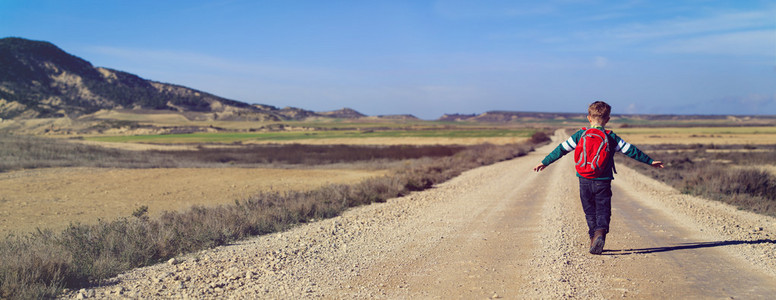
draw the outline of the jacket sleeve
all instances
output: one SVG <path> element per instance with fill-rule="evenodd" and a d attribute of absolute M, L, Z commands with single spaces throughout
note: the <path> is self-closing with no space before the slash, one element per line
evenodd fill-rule
<path fill-rule="evenodd" d="M 611 134 L 617 143 L 614 150 L 620 152 L 629 157 L 633 159 L 650 165 L 653 161 L 649 156 L 640 150 L 636 147 L 628 143 L 618 136 L 612 132 Z"/>
<path fill-rule="evenodd" d="M 549 165 L 575 149 L 580 138 L 584 131 L 580 130 L 575 133 L 565 141 L 560 144 L 549 154 L 543 159 L 541 163 L 548 166 Z"/>

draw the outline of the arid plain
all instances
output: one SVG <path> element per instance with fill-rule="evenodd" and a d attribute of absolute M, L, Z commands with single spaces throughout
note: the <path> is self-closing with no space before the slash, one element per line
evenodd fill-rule
<path fill-rule="evenodd" d="M 39 229 L 62 229 L 70 223 L 93 223 L 99 220 L 109 221 L 121 217 L 129 217 L 136 210 L 144 206 L 148 207 L 149 216 L 157 216 L 167 210 L 181 211 L 195 205 L 209 206 L 232 203 L 263 191 L 307 190 L 327 184 L 353 183 L 369 177 L 386 175 L 388 170 L 373 167 L 342 165 L 337 166 L 262 168 L 170 168 L 138 169 L 73 167 L 20 170 L 0 173 L 0 235 L 21 234 Z M 261 139 L 246 135 L 220 142 L 205 142 L 208 148 L 237 147 L 252 144 L 377 145 L 470 145 L 483 143 L 502 144 L 516 143 L 527 140 L 525 129 L 546 128 L 547 124 L 485 124 L 467 123 L 455 125 L 426 122 L 374 121 L 369 122 L 351 123 L 294 124 L 288 126 L 286 132 L 304 132 L 308 135 L 281 139 Z M 129 138 L 148 136 L 141 133 L 154 133 L 154 130 L 135 130 L 118 128 L 101 133 L 90 133 L 73 140 L 74 134 L 66 134 L 68 128 L 77 129 L 83 127 L 82 123 L 56 119 L 14 122 L 4 121 L 3 127 L 69 141 L 75 143 L 135 151 L 195 150 L 203 145 L 203 140 L 181 141 L 180 135 L 158 135 L 139 141 Z M 751 145 L 776 144 L 776 126 L 721 126 L 717 124 L 712 127 L 638 127 L 618 128 L 615 122 L 615 131 L 630 142 L 637 145 L 676 144 L 728 144 Z M 168 115 L 134 115 L 102 112 L 123 121 L 138 121 L 152 128 L 176 126 L 206 126 L 195 122 L 186 122 L 182 116 Z M 432 134 L 425 136 L 370 136 L 376 129 L 388 132 L 435 131 L 464 130 L 473 132 L 512 131 L 517 133 L 495 135 L 491 133 L 469 136 L 457 134 Z M 230 131 L 241 130 L 257 125 L 249 122 L 222 122 L 217 124 Z M 337 127 L 353 130 L 352 136 L 328 136 L 324 134 Z M 304 129 L 313 125 L 325 125 L 326 131 Z M 582 125 L 570 121 L 570 124 L 549 124 L 556 126 L 577 127 Z M 59 130 L 43 134 L 42 128 L 56 128 Z M 320 137 L 310 138 L 309 134 L 322 133 Z"/>
<path fill-rule="evenodd" d="M 462 122 L 360 118 L 358 120 L 322 120 L 283 123 L 186 121 L 169 115 L 117 115 L 124 119 L 96 119 L 2 121 L 0 129 L 18 136 L 37 136 L 15 153 L 46 148 L 43 152 L 74 148 L 75 163 L 4 168 L 0 176 L 0 234 L 22 236 L 37 229 L 58 231 L 72 223 L 91 224 L 126 218 L 132 223 L 138 214 L 157 219 L 165 211 L 187 212 L 192 206 L 233 206 L 263 192 L 279 193 L 313 190 L 330 184 L 354 184 L 396 172 L 414 164 L 412 159 L 367 159 L 348 162 L 318 158 L 318 163 L 304 164 L 304 158 L 334 149 L 336 151 L 354 151 L 347 155 L 359 155 L 359 151 L 390 150 L 401 155 L 439 146 L 433 151 L 453 151 L 484 143 L 507 145 L 534 139 L 535 133 L 554 134 L 555 143 L 564 133 L 586 125 L 577 119 L 526 120 L 524 122 Z M 161 272 L 181 274 L 174 283 L 153 270 L 165 267 L 158 265 L 133 271 L 108 281 L 122 284 L 118 292 L 110 289 L 67 291 L 61 297 L 130 295 L 139 297 L 203 296 L 243 296 L 297 297 L 297 296 L 340 295 L 358 297 L 447 295 L 428 286 L 441 286 L 436 276 L 422 277 L 428 269 L 429 247 L 443 249 L 462 242 L 474 246 L 438 259 L 450 275 L 461 270 L 459 263 L 483 263 L 468 269 L 469 279 L 475 286 L 448 286 L 451 293 L 478 297 L 531 296 L 706 295 L 692 291 L 694 284 L 657 290 L 650 284 L 658 280 L 647 274 L 637 276 L 598 274 L 605 290 L 602 294 L 574 284 L 584 281 L 577 271 L 591 264 L 575 248 L 577 236 L 566 230 L 578 227 L 568 212 L 559 213 L 554 205 L 572 195 L 572 189 L 563 187 L 564 195 L 544 204 L 535 201 L 512 205 L 509 201 L 525 201 L 541 195 L 526 190 L 527 182 L 570 185 L 568 178 L 553 175 L 551 180 L 525 176 L 539 152 L 472 173 L 473 185 L 445 184 L 452 194 L 459 190 L 470 196 L 462 198 L 434 195 L 445 189 L 406 195 L 399 200 L 413 203 L 394 212 L 390 202 L 357 209 L 371 211 L 354 219 L 341 246 L 338 237 L 327 244 L 328 231 L 318 238 L 314 233 L 288 241 L 284 232 L 256 238 L 273 242 L 277 234 L 280 249 L 317 249 L 334 244 L 334 252 L 327 259 L 344 253 L 345 265 L 353 266 L 348 274 L 367 277 L 332 278 L 332 283 L 319 281 L 320 275 L 310 277 L 292 270 L 318 270 L 310 266 L 320 263 L 302 256 L 297 266 L 287 266 L 283 260 L 292 256 L 268 254 L 269 272 L 255 266 L 232 267 L 243 275 L 221 272 L 228 264 L 219 259 L 248 261 L 233 255 L 198 263 L 174 266 L 176 270 Z M 754 165 L 738 154 L 756 156 L 764 163 L 755 164 L 760 170 L 773 170 L 773 161 L 766 156 L 774 151 L 776 129 L 769 119 L 745 124 L 736 121 L 644 122 L 638 124 L 614 121 L 610 127 L 632 144 L 645 147 L 656 159 L 667 158 L 667 167 L 677 169 L 711 162 L 724 169 L 749 171 Z M 418 238 L 419 243 L 395 243 L 397 233 L 373 232 L 395 242 L 357 238 L 372 225 L 419 214 L 427 216 L 417 221 L 420 228 L 444 228 L 439 238 L 435 232 Z M 459 210 L 456 206 L 428 210 L 413 208 L 448 199 L 472 206 L 467 197 L 481 199 L 488 193 L 507 193 L 492 199 L 493 212 L 437 216 L 431 211 Z M 541 247 L 540 254 L 506 264 L 519 270 L 528 263 L 554 275 L 527 281 L 517 278 L 518 286 L 502 280 L 515 273 L 501 267 L 513 255 Z M 733 243 L 754 243 L 755 255 L 771 247 L 770 231 L 761 229 L 773 217 L 755 217 L 745 230 L 754 230 L 760 240 L 749 240 L 749 235 L 729 237 Z M 562 232 L 529 231 L 521 238 L 502 235 L 520 228 L 535 228 L 537 223 L 563 218 Z M 367 253 L 386 254 L 375 248 L 390 244 L 390 253 L 411 253 L 411 265 L 370 256 Z M 284 161 L 264 162 L 252 160 L 274 150 L 298 152 Z M 483 179 L 503 177 L 500 186 L 513 182 L 524 188 L 509 191 L 488 188 Z M 547 212 L 546 217 L 526 217 L 518 208 L 527 203 Z M 297 230 L 314 230 L 317 223 L 329 224 L 332 220 L 305 219 Z M 696 268 L 688 271 L 679 266 L 670 266 L 671 277 L 682 273 L 701 274 L 708 270 Z M 632 234 L 626 233 L 624 243 L 613 240 L 612 245 L 628 252 Z M 542 291 L 535 288 L 561 279 L 559 289 Z M 401 275 L 410 273 L 421 277 L 418 285 L 402 280 Z M 131 274 L 153 279 L 163 287 L 135 281 Z M 521 215 L 509 222 L 487 223 L 502 216 Z M 548 259 L 561 254 L 569 264 L 557 265 Z M 495 249 L 505 249 L 492 257 L 496 260 L 477 260 Z M 203 274 L 204 270 L 221 270 L 218 274 L 232 274 L 231 278 Z M 703 230 L 723 231 L 728 220 Z M 667 249 L 683 249 L 672 246 L 675 241 L 657 240 Z M 517 243 L 522 240 L 544 240 L 555 244 Z M 260 289 L 247 291 L 239 287 L 249 282 Z M 626 286 L 619 279 L 637 281 L 636 287 Z M 453 276 L 441 283 L 459 282 L 464 279 Z M 756 266 L 769 266 L 773 262 L 769 255 L 766 262 Z M 208 250 L 194 256 L 212 257 Z M 574 241 L 564 246 L 560 236 Z M 736 259 L 716 256 L 727 263 Z M 278 280 L 288 284 L 279 286 L 271 283 Z M 612 262 L 615 271 L 625 268 Z M 744 295 L 750 292 L 741 290 L 732 295 Z M 387 280 L 389 287 L 374 281 Z M 283 276 L 301 276 L 298 281 Z M 558 175 L 568 173 L 560 170 L 551 173 Z M 47 151 L 49 143 L 59 145 Z M 636 198 L 655 191 L 643 191 Z M 89 156 L 100 162 L 91 164 Z"/>
<path fill-rule="evenodd" d="M 156 217 L 165 211 L 183 211 L 194 206 L 212 206 L 235 203 L 262 192 L 304 191 L 330 184 L 351 184 L 371 177 L 387 175 L 394 164 L 382 162 L 372 163 L 340 163 L 310 166 L 294 164 L 273 164 L 257 166 L 230 166 L 190 168 L 101 168 L 77 166 L 12 170 L 0 173 L 0 236 L 21 235 L 40 229 L 62 230 L 72 223 L 92 224 L 101 221 L 110 221 L 123 217 L 131 217 L 134 212 L 146 206 L 148 216 Z M 134 122 L 139 120 L 145 129 L 116 128 L 98 133 L 93 131 L 82 134 L 70 133 L 107 120 L 102 118 L 92 122 L 66 119 L 6 120 L 0 123 L 0 128 L 17 134 L 35 135 L 76 144 L 137 152 L 150 151 L 196 151 L 205 147 L 211 149 L 238 149 L 247 145 L 285 144 L 383 146 L 390 145 L 472 145 L 484 143 L 505 144 L 525 141 L 532 131 L 523 129 L 458 126 L 443 125 L 447 128 L 462 129 L 476 134 L 444 133 L 427 136 L 369 136 L 377 126 L 381 132 L 395 132 L 400 135 L 427 130 L 428 125 L 408 124 L 401 122 L 369 121 L 360 123 L 324 124 L 327 128 L 310 129 L 310 125 L 289 125 L 287 130 L 260 134 L 292 134 L 291 138 L 260 140 L 249 134 L 230 138 L 235 132 L 244 132 L 251 126 L 262 126 L 266 124 L 251 122 L 219 122 L 223 132 L 214 132 L 204 140 L 198 139 L 180 141 L 180 135 L 154 135 L 161 128 L 196 126 L 208 127 L 213 125 L 188 121 L 183 116 L 172 114 L 119 114 L 103 112 L 96 115 L 119 116 L 115 122 Z M 150 141 L 126 141 L 112 142 L 110 139 L 135 138 L 153 135 Z M 489 133 L 477 134 L 482 129 L 487 130 L 499 130 L 498 136 Z M 347 135 L 329 136 L 326 133 L 348 131 Z M 433 128 L 442 126 L 427 122 Z M 309 138 L 319 133 L 324 136 Z"/>

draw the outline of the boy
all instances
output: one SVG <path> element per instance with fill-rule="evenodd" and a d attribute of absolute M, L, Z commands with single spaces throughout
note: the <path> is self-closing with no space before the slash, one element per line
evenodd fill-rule
<path fill-rule="evenodd" d="M 591 240 L 589 252 L 593 254 L 602 254 L 606 235 L 608 233 L 611 214 L 611 181 L 615 172 L 613 159 L 614 153 L 619 151 L 629 157 L 657 168 L 663 168 L 662 162 L 654 160 L 640 150 L 626 142 L 612 132 L 603 128 L 610 119 L 611 106 L 601 101 L 596 101 L 589 106 L 587 117 L 590 123 L 590 129 L 582 129 L 573 134 L 570 138 L 559 145 L 549 154 L 533 170 L 538 172 L 574 149 L 577 173 L 579 178 L 580 196 L 588 227 Z"/>

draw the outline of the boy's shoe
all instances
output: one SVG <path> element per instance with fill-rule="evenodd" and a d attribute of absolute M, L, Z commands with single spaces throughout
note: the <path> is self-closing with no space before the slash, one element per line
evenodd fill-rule
<path fill-rule="evenodd" d="M 591 254 L 595 254 L 598 255 L 602 253 L 605 242 L 605 238 L 606 234 L 604 229 L 599 229 L 594 232 L 594 236 L 591 240 L 591 245 L 589 251 Z"/>

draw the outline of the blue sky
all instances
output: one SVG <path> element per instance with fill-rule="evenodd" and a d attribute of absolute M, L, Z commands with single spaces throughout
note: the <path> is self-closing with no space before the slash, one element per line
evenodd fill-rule
<path fill-rule="evenodd" d="M 240 101 L 323 111 L 349 107 L 369 115 L 412 114 L 424 119 L 435 119 L 446 113 L 480 113 L 492 110 L 567 112 L 585 112 L 588 104 L 598 99 L 609 102 L 615 113 L 697 114 L 776 114 L 776 4 L 772 1 L 626 1 L 566 0 L 528 1 L 477 0 L 394 1 L 239 1 L 76 1 L 0 0 L 0 37 L 14 36 L 51 42 L 66 51 L 100 66 L 130 72 L 147 79 L 183 85 Z"/>

